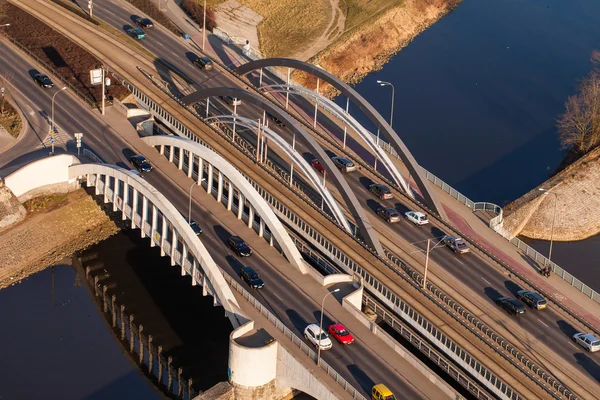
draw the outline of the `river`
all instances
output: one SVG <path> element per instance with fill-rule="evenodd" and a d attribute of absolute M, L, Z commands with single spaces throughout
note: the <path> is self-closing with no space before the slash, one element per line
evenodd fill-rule
<path fill-rule="evenodd" d="M 591 67 L 589 60 L 593 50 L 600 49 L 600 2 L 593 0 L 496 1 L 484 0 L 465 0 L 458 8 L 419 36 L 379 71 L 369 76 L 355 88 L 386 118 L 390 115 L 391 89 L 377 85 L 376 80 L 392 82 L 395 87 L 393 126 L 419 163 L 474 201 L 488 201 L 503 206 L 542 183 L 562 160 L 563 154 L 556 134 L 555 119 L 563 111 L 565 100 L 576 91 L 579 80 L 587 74 Z M 600 274 L 589 268 L 593 259 L 600 260 L 599 236 L 577 243 L 555 243 L 552 256 L 559 264 L 600 292 Z M 547 254 L 547 243 L 535 241 L 532 245 Z M 586 256 L 575 258 L 569 256 L 574 250 Z"/>

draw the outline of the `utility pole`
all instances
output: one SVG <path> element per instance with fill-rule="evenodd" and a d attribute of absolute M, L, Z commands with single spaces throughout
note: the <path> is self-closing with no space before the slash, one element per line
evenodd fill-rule
<path fill-rule="evenodd" d="M 423 281 L 423 289 L 426 289 L 427 276 L 428 270 L 428 266 L 430 247 L 430 239 L 428 239 L 427 242 L 426 258 L 425 263 L 425 267 Z"/>
<path fill-rule="evenodd" d="M 206 15 L 207 11 L 206 0 L 204 0 L 203 15 L 203 28 L 202 26 L 203 32 L 202 50 L 203 52 L 205 48 L 206 32 Z"/>
<path fill-rule="evenodd" d="M 94 17 L 93 16 L 93 0 L 88 0 L 89 17 L 90 18 Z"/>
<path fill-rule="evenodd" d="M 101 66 L 102 74 L 102 112 L 101 110 L 102 115 L 105 115 L 105 71 L 103 66 Z"/>

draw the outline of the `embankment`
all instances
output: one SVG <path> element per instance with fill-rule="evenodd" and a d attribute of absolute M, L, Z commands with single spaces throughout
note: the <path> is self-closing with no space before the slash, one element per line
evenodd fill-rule
<path fill-rule="evenodd" d="M 504 227 L 514 234 L 518 234 L 529 238 L 550 240 L 551 234 L 554 241 L 573 241 L 582 240 L 600 233 L 600 148 L 597 148 L 557 174 L 541 185 L 522 196 L 504 208 Z M 543 188 L 549 190 L 549 195 L 538 189 Z"/>
<path fill-rule="evenodd" d="M 33 199 L 25 203 L 25 207 L 28 213 L 24 221 L 1 232 L 0 233 L 0 290 L 30 275 L 56 263 L 77 251 L 88 247 L 103 240 L 120 230 L 101 208 L 82 188 L 67 195 L 56 196 Z"/>

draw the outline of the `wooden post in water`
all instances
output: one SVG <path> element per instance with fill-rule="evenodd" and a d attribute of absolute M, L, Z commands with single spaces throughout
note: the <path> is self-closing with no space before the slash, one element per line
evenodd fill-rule
<path fill-rule="evenodd" d="M 135 335 L 133 327 L 134 316 L 130 314 L 129 319 L 129 323 L 130 339 L 129 337 L 130 343 L 130 353 L 133 353 L 134 351 Z"/>
<path fill-rule="evenodd" d="M 187 384 L 188 399 L 191 400 L 192 398 L 192 385 L 193 381 L 192 379 L 188 379 Z"/>
<path fill-rule="evenodd" d="M 125 340 L 125 332 L 126 334 L 125 324 L 124 313 L 125 307 L 126 306 L 122 305 L 120 307 L 120 311 L 121 329 L 121 339 L 122 341 Z"/>
<path fill-rule="evenodd" d="M 98 291 L 98 285 L 99 277 L 96 275 L 94 278 L 94 292 L 96 297 L 98 297 L 99 296 Z"/>
<path fill-rule="evenodd" d="M 148 337 L 148 347 L 149 359 L 148 371 L 152 376 L 153 370 L 153 356 L 152 345 L 153 337 L 154 336 L 150 335 Z"/>
<path fill-rule="evenodd" d="M 178 397 L 182 397 L 183 396 L 182 377 L 182 369 L 180 366 L 177 371 L 177 393 Z"/>
<path fill-rule="evenodd" d="M 139 339 L 139 364 L 143 365 L 144 359 L 143 337 L 143 325 L 140 325 L 138 329 Z"/>
<path fill-rule="evenodd" d="M 169 393 L 172 393 L 172 382 L 173 378 L 172 373 L 172 358 L 173 357 L 169 356 L 167 362 L 167 367 L 168 381 L 167 388 Z"/>
<path fill-rule="evenodd" d="M 160 345 L 159 344 L 157 353 L 158 369 L 158 380 L 160 385 L 162 385 L 163 368 L 162 357 L 162 345 Z"/>
<path fill-rule="evenodd" d="M 116 326 L 117 319 L 116 302 L 116 296 L 113 294 L 111 297 L 111 301 L 112 319 L 112 327 L 115 328 Z"/>
<path fill-rule="evenodd" d="M 89 267 L 88 265 L 85 269 L 86 279 L 89 279 L 89 276 L 91 269 L 90 265 Z"/>
<path fill-rule="evenodd" d="M 103 307 L 103 311 L 106 313 L 108 311 L 107 294 L 107 285 L 103 285 L 102 292 Z"/>

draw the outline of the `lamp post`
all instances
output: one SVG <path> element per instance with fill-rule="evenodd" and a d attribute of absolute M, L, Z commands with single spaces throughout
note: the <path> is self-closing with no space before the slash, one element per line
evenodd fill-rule
<path fill-rule="evenodd" d="M 51 145 L 51 154 L 54 154 L 54 103 L 56 95 L 63 91 L 67 89 L 67 87 L 63 87 L 63 88 L 59 90 L 53 95 L 51 105 L 51 110 L 52 108 L 51 115 L 50 127 Z"/>
<path fill-rule="evenodd" d="M 9 23 L 4 24 L 0 25 L 0 27 L 6 27 L 12 25 Z"/>
<path fill-rule="evenodd" d="M 555 225 L 557 206 L 557 194 L 552 192 L 549 190 L 542 188 L 538 189 L 544 193 L 544 195 L 553 194 L 555 197 L 554 208 L 552 224 L 551 229 L 551 234 L 549 252 L 548 259 L 548 263 L 552 262 L 551 261 L 552 250 L 553 244 L 553 234 Z"/>
<path fill-rule="evenodd" d="M 206 0 L 204 0 L 203 15 L 203 37 L 202 46 L 202 50 L 203 52 L 205 48 L 206 30 Z"/>
<path fill-rule="evenodd" d="M 330 295 L 334 293 L 338 292 L 341 290 L 338 288 L 326 294 L 323 298 L 321 306 L 320 325 L 319 324 L 320 330 L 319 334 L 322 335 L 323 316 L 325 299 Z M 321 336 L 319 336 L 318 345 L 317 360 L 317 364 L 318 366 L 320 361 L 321 343 Z"/>
<path fill-rule="evenodd" d="M 377 80 L 377 83 L 381 86 L 391 86 L 392 90 L 391 110 L 390 125 L 391 128 L 393 125 L 394 102 L 395 100 L 395 89 L 393 84 L 389 82 Z"/>

